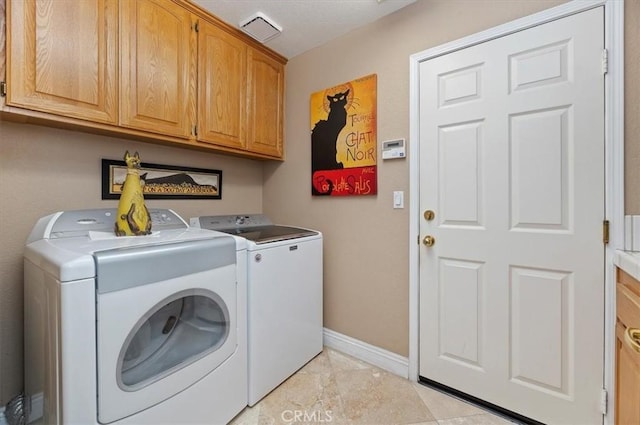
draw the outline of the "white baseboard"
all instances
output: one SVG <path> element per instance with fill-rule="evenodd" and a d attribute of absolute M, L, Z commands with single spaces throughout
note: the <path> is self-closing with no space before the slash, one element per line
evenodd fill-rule
<path fill-rule="evenodd" d="M 326 328 L 323 328 L 323 335 L 324 345 L 330 348 L 337 350 L 395 374 L 404 378 L 408 378 L 408 358 L 345 335 L 339 333 Z"/>

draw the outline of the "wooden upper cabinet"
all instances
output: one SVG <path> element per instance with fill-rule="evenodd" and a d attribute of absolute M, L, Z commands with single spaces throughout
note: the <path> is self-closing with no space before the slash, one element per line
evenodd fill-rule
<path fill-rule="evenodd" d="M 121 31 L 120 54 L 121 60 L 120 125 L 146 131 L 187 138 L 192 135 L 195 122 L 196 44 L 194 25 L 195 19 L 192 14 L 177 4 L 166 0 L 137 0 L 121 2 L 120 27 Z"/>
<path fill-rule="evenodd" d="M 249 49 L 248 62 L 248 127 L 247 150 L 257 153 L 279 158 L 283 158 L 283 121 L 284 99 L 284 65 L 256 49 Z"/>
<path fill-rule="evenodd" d="M 247 48 L 246 44 L 236 37 L 206 21 L 201 21 L 199 25 L 198 52 L 198 141 L 235 148 L 246 149 L 246 101 L 247 67 L 246 56 Z"/>
<path fill-rule="evenodd" d="M 6 53 L 0 49 L 0 60 L 6 59 L 6 100 L 0 104 L 1 111 L 36 118 L 55 125 L 60 122 L 80 128 L 165 142 L 201 149 L 209 149 L 265 159 L 283 159 L 284 57 L 270 51 L 187 0 L 6 0 L 7 44 Z"/>
<path fill-rule="evenodd" d="M 49 0 L 16 0 L 7 2 L 7 105 L 103 123 L 117 123 L 117 30 L 118 0 L 93 0 L 71 1 Z"/>

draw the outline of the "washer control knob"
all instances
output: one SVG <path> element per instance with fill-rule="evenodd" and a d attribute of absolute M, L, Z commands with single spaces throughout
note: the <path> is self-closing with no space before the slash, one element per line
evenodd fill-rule
<path fill-rule="evenodd" d="M 245 223 L 246 216 L 236 216 L 235 221 L 236 225 L 241 225 Z"/>
<path fill-rule="evenodd" d="M 259 254 L 256 254 L 254 258 L 256 262 L 260 262 L 262 258 L 262 255 L 258 253 Z"/>

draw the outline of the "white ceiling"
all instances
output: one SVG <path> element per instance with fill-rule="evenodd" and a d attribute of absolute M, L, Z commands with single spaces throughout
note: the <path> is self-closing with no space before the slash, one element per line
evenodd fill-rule
<path fill-rule="evenodd" d="M 354 29 L 379 19 L 417 1 L 415 0 L 255 0 L 192 0 L 197 4 L 232 26 L 239 27 L 240 22 L 260 11 L 283 29 L 282 33 L 264 44 L 285 57 L 291 58 L 349 32 Z"/>

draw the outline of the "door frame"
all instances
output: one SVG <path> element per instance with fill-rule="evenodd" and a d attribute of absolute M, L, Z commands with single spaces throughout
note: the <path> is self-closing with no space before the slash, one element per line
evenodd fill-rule
<path fill-rule="evenodd" d="M 605 20 L 604 25 L 605 39 L 604 45 L 608 52 L 608 65 L 605 79 L 605 216 L 610 222 L 609 242 L 605 249 L 605 299 L 604 388 L 610 390 L 606 402 L 605 424 L 613 424 L 614 420 L 615 326 L 615 266 L 613 260 L 617 249 L 624 249 L 624 0 L 573 0 L 566 3 L 448 43 L 411 55 L 410 60 L 410 140 L 413 141 L 409 157 L 410 175 L 409 272 L 410 283 L 409 292 L 409 354 L 408 375 L 410 380 L 417 381 L 419 376 L 419 224 L 420 217 L 419 204 L 420 189 L 419 168 L 419 70 L 421 62 L 571 15 L 604 5 Z"/>

